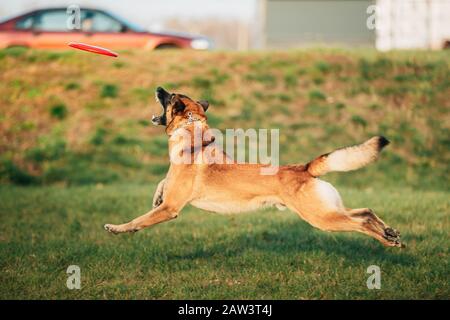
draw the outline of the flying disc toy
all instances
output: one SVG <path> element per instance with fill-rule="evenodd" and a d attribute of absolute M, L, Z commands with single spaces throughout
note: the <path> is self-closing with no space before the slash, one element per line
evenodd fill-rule
<path fill-rule="evenodd" d="M 86 51 L 103 55 L 105 55 L 113 57 L 118 57 L 118 54 L 108 49 L 97 46 L 90 45 L 82 43 L 72 42 L 71 42 L 67 44 L 69 45 L 69 46 L 77 49 Z"/>

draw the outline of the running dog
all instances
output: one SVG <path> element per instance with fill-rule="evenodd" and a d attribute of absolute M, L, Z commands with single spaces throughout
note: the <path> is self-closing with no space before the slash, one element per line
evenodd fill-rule
<path fill-rule="evenodd" d="M 127 223 L 116 225 L 107 223 L 103 228 L 112 233 L 135 232 L 150 226 L 176 218 L 184 206 L 189 203 L 197 208 L 220 213 L 235 213 L 253 210 L 266 206 L 275 206 L 280 209 L 289 208 L 313 226 L 323 231 L 356 231 L 375 238 L 385 246 L 404 247 L 400 239 L 400 233 L 387 225 L 369 208 L 352 209 L 345 207 L 337 190 L 329 183 L 317 178 L 327 173 L 334 171 L 344 172 L 359 169 L 376 160 L 380 152 L 389 142 L 386 138 L 378 135 L 359 145 L 342 148 L 320 156 L 305 165 L 297 164 L 280 166 L 274 175 L 262 175 L 259 170 L 265 165 L 259 164 L 219 163 L 207 161 L 212 155 L 229 161 L 228 155 L 216 145 L 206 153 L 206 149 L 210 147 L 215 137 L 205 138 L 196 153 L 193 145 L 181 145 L 181 141 L 173 138 L 178 130 L 182 129 L 192 133 L 195 126 L 200 127 L 203 132 L 209 129 L 205 113 L 209 105 L 207 101 L 196 101 L 182 94 L 170 93 L 159 86 L 156 91 L 156 97 L 163 109 L 163 114 L 152 119 L 153 124 L 165 126 L 165 130 L 169 138 L 169 154 L 187 152 L 194 161 L 199 154 L 203 156 L 199 162 L 183 163 L 171 163 L 166 178 L 159 183 L 153 201 L 153 209 Z"/>

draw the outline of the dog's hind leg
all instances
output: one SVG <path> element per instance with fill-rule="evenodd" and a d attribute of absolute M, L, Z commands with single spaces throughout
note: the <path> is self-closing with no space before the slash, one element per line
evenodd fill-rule
<path fill-rule="evenodd" d="M 163 179 L 164 180 L 160 181 L 154 194 L 153 199 L 153 208 L 155 208 L 162 204 L 163 200 L 165 181 L 167 180 Z"/>
<path fill-rule="evenodd" d="M 365 227 L 363 232 L 376 238 L 381 242 L 388 246 L 395 246 L 404 247 L 400 240 L 400 232 L 390 227 L 383 222 L 371 209 L 367 208 L 361 208 L 359 209 L 351 209 L 347 211 L 347 214 L 353 219 L 359 220 Z"/>
<path fill-rule="evenodd" d="M 308 182 L 294 193 L 286 195 L 285 202 L 287 206 L 301 217 L 312 225 L 324 231 L 354 231 L 366 234 L 376 239 L 387 246 L 393 246 L 402 247 L 399 234 L 398 232 L 388 226 L 369 209 L 346 209 L 343 204 L 339 194 L 335 188 L 330 184 L 317 178 Z"/>

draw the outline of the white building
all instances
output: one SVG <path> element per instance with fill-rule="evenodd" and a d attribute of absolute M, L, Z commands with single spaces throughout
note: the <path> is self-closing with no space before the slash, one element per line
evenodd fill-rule
<path fill-rule="evenodd" d="M 450 0 L 377 0 L 377 13 L 376 48 L 380 50 L 421 48 L 419 49 L 441 49 L 450 39 Z"/>
<path fill-rule="evenodd" d="M 449 45 L 450 37 L 450 0 L 260 0 L 258 11 L 260 30 L 259 47 L 272 48 L 281 48 L 298 47 L 307 45 L 346 46 L 356 46 L 375 47 L 380 50 L 403 49 L 439 49 Z"/>

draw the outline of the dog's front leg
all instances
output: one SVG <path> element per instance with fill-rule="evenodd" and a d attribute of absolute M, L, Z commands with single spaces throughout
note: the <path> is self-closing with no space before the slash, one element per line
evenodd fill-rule
<path fill-rule="evenodd" d="M 153 208 L 155 208 L 161 205 L 163 201 L 163 196 L 164 192 L 163 192 L 165 184 L 166 179 L 162 179 L 164 180 L 160 181 L 153 197 Z"/>
<path fill-rule="evenodd" d="M 139 217 L 138 217 L 127 223 L 118 225 L 109 224 L 105 224 L 104 227 L 107 231 L 115 234 L 120 233 L 131 232 L 135 232 L 147 227 L 166 221 L 176 218 L 181 208 L 177 208 L 163 203 L 163 204 L 158 207 Z"/>
<path fill-rule="evenodd" d="M 178 166 L 168 171 L 172 173 L 166 179 L 160 182 L 157 189 L 157 194 L 160 189 L 164 189 L 164 193 L 162 203 L 158 206 L 142 216 L 138 217 L 127 223 L 118 225 L 107 224 L 103 227 L 109 232 L 116 233 L 135 232 L 147 227 L 176 218 L 182 209 L 190 200 L 192 195 L 194 171 L 192 169 L 187 171 L 185 166 Z M 183 188 L 180 187 L 180 181 L 182 182 Z"/>

